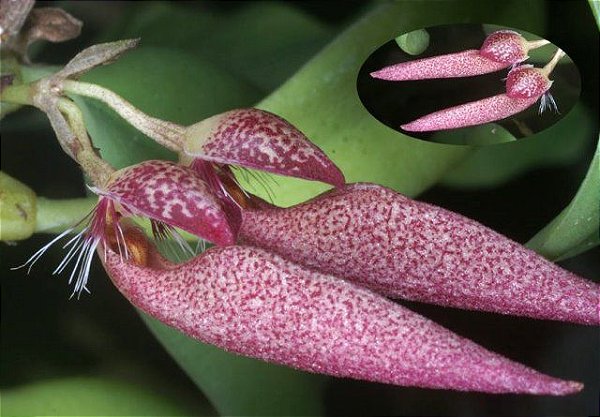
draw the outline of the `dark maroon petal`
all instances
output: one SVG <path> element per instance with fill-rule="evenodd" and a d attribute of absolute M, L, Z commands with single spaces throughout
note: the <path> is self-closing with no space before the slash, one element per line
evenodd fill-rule
<path fill-rule="evenodd" d="M 186 156 L 228 165 L 234 165 L 261 170 L 277 174 L 324 182 L 337 186 L 343 185 L 345 180 L 340 170 L 321 150 L 307 139 L 305 135 L 284 119 L 271 113 L 252 108 L 229 111 L 212 117 L 187 128 L 186 139 L 183 152 Z"/>
<path fill-rule="evenodd" d="M 498 95 L 471 102 L 445 109 L 429 114 L 401 126 L 402 130 L 415 132 L 434 131 L 445 130 L 478 125 L 507 118 L 528 108 L 534 104 L 541 96 L 529 98 L 512 98 L 505 94 Z"/>
<path fill-rule="evenodd" d="M 172 162 L 154 160 L 141 163 L 116 172 L 106 190 L 101 193 L 121 204 L 135 215 L 143 215 L 181 229 L 218 245 L 228 245 L 235 243 L 235 236 L 230 226 L 226 215 L 219 202 L 210 191 L 208 187 L 197 175 L 192 169 L 178 165 Z"/>
<path fill-rule="evenodd" d="M 417 80 L 443 78 L 449 78 L 466 77 L 489 73 L 501 70 L 509 66 L 510 64 L 496 62 L 480 55 L 478 50 L 469 50 L 460 52 L 415 60 L 392 65 L 371 73 L 370 75 L 375 78 L 393 81 Z"/>
<path fill-rule="evenodd" d="M 600 289 L 598 284 L 585 280 L 553 264 L 542 257 L 479 223 L 439 207 L 416 201 L 381 186 L 365 184 L 355 184 L 320 196 L 312 201 L 287 209 L 246 210 L 240 232 L 241 241 L 275 252 L 295 262 L 366 286 L 388 296 L 462 308 L 589 324 L 600 324 L 598 309 Z"/>
<path fill-rule="evenodd" d="M 372 292 L 344 281 L 303 268 L 261 249 L 237 246 L 213 248 L 187 263 L 163 269 L 154 269 L 125 262 L 109 249 L 104 265 L 115 285 L 132 304 L 161 321 L 200 341 L 212 344 L 228 351 L 308 371 L 392 384 L 473 391 L 565 395 L 581 390 L 582 384 L 552 378 L 495 354 Z"/>

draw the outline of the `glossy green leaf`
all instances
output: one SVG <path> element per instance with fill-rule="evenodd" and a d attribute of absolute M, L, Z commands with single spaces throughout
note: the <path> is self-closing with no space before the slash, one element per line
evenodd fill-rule
<path fill-rule="evenodd" d="M 600 139 L 597 149 L 586 176 L 574 198 L 562 212 L 531 239 L 526 245 L 532 249 L 552 260 L 564 259 L 582 252 L 600 244 Z"/>
<path fill-rule="evenodd" d="M 598 28 L 600 29 L 600 1 L 596 0 L 588 0 L 590 7 L 595 19 Z"/>
<path fill-rule="evenodd" d="M 397 132 L 381 124 L 367 112 L 358 98 L 355 85 L 359 68 L 365 60 L 377 47 L 393 38 L 397 33 L 454 21 L 456 20 L 480 22 L 493 17 L 502 24 L 520 26 L 533 30 L 539 29 L 539 15 L 535 12 L 540 3 L 532 2 L 526 5 L 516 1 L 493 6 L 482 2 L 440 2 L 434 7 L 427 3 L 399 2 L 382 5 L 343 33 L 280 88 L 260 103 L 258 107 L 277 113 L 292 122 L 329 155 L 341 168 L 349 182 L 367 181 L 385 185 L 411 196 L 416 195 L 435 183 L 449 169 L 469 154 L 469 148 L 418 141 Z M 325 190 L 324 184 L 302 182 L 287 178 L 277 178 L 277 183 L 271 186 L 277 204 L 287 206 L 303 201 Z M 530 17 L 527 24 L 518 17 L 526 12 Z M 503 14 L 511 8 L 510 18 Z"/>
<path fill-rule="evenodd" d="M 145 321 L 154 334 L 163 344 L 169 353 L 210 399 L 220 415 L 307 415 L 314 416 L 322 414 L 322 385 L 325 380 L 322 376 L 302 372 L 256 360 L 234 355 L 212 346 L 199 343 L 189 338 L 178 331 L 142 314 Z"/>
<path fill-rule="evenodd" d="M 397 44 L 402 50 L 408 54 L 413 55 L 418 55 L 422 53 L 426 50 L 429 45 L 430 36 L 428 32 L 424 29 L 417 29 L 419 30 L 412 31 L 399 36 L 395 39 Z"/>
<path fill-rule="evenodd" d="M 113 28 L 108 39 L 141 37 L 143 46 L 156 46 L 180 49 L 210 59 L 213 64 L 245 80 L 266 93 L 272 90 L 283 82 L 333 37 L 334 31 L 323 23 L 308 15 L 292 5 L 281 2 L 250 2 L 230 13 L 222 13 L 208 9 L 203 10 L 201 6 L 190 8 L 180 4 L 157 2 L 142 6 L 135 15 L 127 17 L 126 22 L 119 22 Z"/>
<path fill-rule="evenodd" d="M 532 169 L 545 166 L 562 165 L 567 165 L 574 162 L 586 148 L 592 135 L 593 123 L 590 115 L 583 105 L 576 105 L 573 109 L 563 120 L 546 130 L 530 138 L 521 139 L 516 142 L 490 147 L 483 147 L 473 153 L 453 170 L 448 172 L 442 182 L 445 185 L 462 189 L 485 188 L 492 187 L 505 182 Z"/>
<path fill-rule="evenodd" d="M 216 68 L 205 60 L 184 52 L 163 48 L 142 47 L 130 52 L 111 65 L 95 69 L 84 77 L 84 81 L 96 83 L 110 89 L 129 101 L 148 114 L 181 124 L 192 124 L 214 114 L 237 107 L 250 105 L 259 95 L 255 89 Z M 175 159 L 174 155 L 151 140 L 130 126 L 104 104 L 92 99 L 74 97 L 84 113 L 86 125 L 96 147 L 100 149 L 101 155 L 118 169 L 147 159 Z"/>
<path fill-rule="evenodd" d="M 120 380 L 101 377 L 73 377 L 42 381 L 9 390 L 2 390 L 2 415 L 9 416 L 51 415 L 58 416 L 113 415 L 164 416 L 209 415 L 210 410 L 193 410 L 163 393 Z"/>

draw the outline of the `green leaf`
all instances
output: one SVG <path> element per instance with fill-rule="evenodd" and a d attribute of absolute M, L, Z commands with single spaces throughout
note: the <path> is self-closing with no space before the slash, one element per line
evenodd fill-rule
<path fill-rule="evenodd" d="M 280 88 L 260 103 L 258 107 L 279 114 L 295 125 L 328 154 L 341 168 L 349 182 L 367 181 L 385 185 L 411 196 L 417 195 L 439 180 L 442 175 L 470 153 L 470 148 L 416 141 L 381 124 L 367 112 L 358 98 L 355 85 L 359 69 L 370 53 L 398 33 L 458 20 L 480 22 L 492 16 L 503 24 L 518 26 L 523 23 L 526 28 L 539 28 L 539 2 L 531 2 L 525 7 L 522 2 L 514 1 L 499 7 L 483 2 L 439 2 L 433 7 L 426 2 L 399 2 L 382 5 L 343 33 Z M 308 199 L 328 188 L 322 184 L 301 182 L 297 180 L 277 177 L 277 183 L 271 187 L 277 205 L 288 206 Z M 524 13 L 530 16 L 528 24 L 521 21 L 519 17 Z M 508 8 L 512 9 L 509 17 L 503 17 Z M 258 193 L 266 199 L 266 193 Z"/>
<path fill-rule="evenodd" d="M 166 396 L 138 385 L 119 380 L 102 377 L 71 377 L 37 382 L 24 386 L 8 390 L 2 390 L 2 414 L 8 416 L 43 415 L 68 416 L 101 415 L 177 416 L 182 415 L 201 415 L 197 411 L 209 413 L 209 410 L 193 410 Z"/>
<path fill-rule="evenodd" d="M 564 259 L 582 252 L 600 244 L 600 137 L 597 149 L 584 180 L 574 198 L 560 214 L 541 230 L 528 242 L 527 246 L 548 258 L 553 260 Z"/>
<path fill-rule="evenodd" d="M 396 42 L 401 49 L 408 54 L 413 55 L 418 55 L 424 52 L 428 48 L 429 44 L 430 37 L 428 33 L 425 29 L 420 29 L 399 36 L 396 38 Z"/>
<path fill-rule="evenodd" d="M 250 2 L 230 13 L 223 14 L 212 10 L 202 10 L 201 6 L 190 8 L 174 3 L 153 2 L 140 8 L 134 15 L 125 17 L 124 22 L 118 22 L 103 40 L 122 38 L 141 37 L 143 46 L 156 46 L 181 49 L 199 56 L 204 56 L 217 66 L 245 80 L 266 93 L 282 83 L 333 37 L 334 31 L 323 23 L 301 11 L 292 5 L 280 2 Z"/>
<path fill-rule="evenodd" d="M 248 106 L 259 97 L 259 92 L 230 75 L 219 70 L 205 60 L 184 52 L 163 48 L 141 47 L 122 57 L 114 64 L 96 69 L 83 77 L 84 81 L 92 82 L 108 88 L 120 95 L 148 114 L 184 125 L 192 124 L 214 114 L 237 107 Z M 103 103 L 90 99 L 75 97 L 83 112 L 85 121 L 95 146 L 99 148 L 102 156 L 118 169 L 147 159 L 174 159 L 175 155 L 163 148 L 129 125 Z"/>
<path fill-rule="evenodd" d="M 314 416 L 322 414 L 322 385 L 325 378 L 318 375 L 302 372 L 231 354 L 212 346 L 200 343 L 187 337 L 178 331 L 142 314 L 147 325 L 181 367 L 211 400 L 214 406 L 221 415 L 307 415 Z"/>
<path fill-rule="evenodd" d="M 593 126 L 592 117 L 583 105 L 578 104 L 558 123 L 546 130 L 532 137 L 498 146 L 480 148 L 472 154 L 454 169 L 448 172 L 442 182 L 446 186 L 464 189 L 489 188 L 503 183 L 534 168 L 545 166 L 566 165 L 573 163 L 587 147 L 592 134 Z"/>
<path fill-rule="evenodd" d="M 595 19 L 598 29 L 600 29 L 600 1 L 598 0 L 588 0 L 591 9 Z"/>

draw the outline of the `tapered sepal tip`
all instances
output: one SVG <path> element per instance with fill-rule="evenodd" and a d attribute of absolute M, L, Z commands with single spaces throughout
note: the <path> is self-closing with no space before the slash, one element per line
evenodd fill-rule
<path fill-rule="evenodd" d="M 494 61 L 480 55 L 479 50 L 468 50 L 464 51 L 414 60 L 393 65 L 383 68 L 370 74 L 374 78 L 392 81 L 421 80 L 428 79 L 449 78 L 468 77 L 498 71 L 509 66 L 510 64 Z"/>
<path fill-rule="evenodd" d="M 521 112 L 533 105 L 539 99 L 539 95 L 527 98 L 516 98 L 510 97 L 505 93 L 452 107 L 428 114 L 401 126 L 404 131 L 419 132 L 446 130 L 479 125 L 507 118 Z"/>
<path fill-rule="evenodd" d="M 308 140 L 304 134 L 284 119 L 267 111 L 251 108 L 229 111 L 212 117 L 187 128 L 183 153 L 188 156 L 218 163 L 256 169 L 282 175 L 320 181 L 336 186 L 342 186 L 345 182 L 344 176 L 336 165 L 326 156 L 324 152 Z"/>
<path fill-rule="evenodd" d="M 188 232 L 218 245 L 229 245 L 235 243 L 235 237 L 223 208 L 207 186 L 191 168 L 185 167 L 172 162 L 154 160 L 141 163 L 116 172 L 112 177 L 103 194 L 120 203 L 124 209 L 134 215 L 142 215 L 164 223 L 170 226 L 178 227 Z"/>
<path fill-rule="evenodd" d="M 399 385 L 452 389 L 467 391 L 562 394 L 559 381 L 488 351 L 417 314 L 374 293 L 333 277 L 301 267 L 278 256 L 260 249 L 242 246 L 213 248 L 184 264 L 167 266 L 166 261 L 155 262 L 153 267 L 143 267 L 122 261 L 113 251 L 108 251 L 104 264 L 109 275 L 121 292 L 138 308 L 194 338 L 232 352 L 312 372 Z"/>
<path fill-rule="evenodd" d="M 579 277 L 553 264 L 534 252 L 474 221 L 442 208 L 413 200 L 386 188 L 371 184 L 354 184 L 322 195 L 309 202 L 285 209 L 258 209 L 245 211 L 239 237 L 242 242 L 273 251 L 294 262 L 366 286 L 387 296 L 462 308 L 595 325 L 599 325 L 598 307 L 600 288 L 598 284 Z"/>

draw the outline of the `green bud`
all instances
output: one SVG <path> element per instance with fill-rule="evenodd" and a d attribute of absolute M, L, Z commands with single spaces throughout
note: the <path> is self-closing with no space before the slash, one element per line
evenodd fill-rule
<path fill-rule="evenodd" d="M 36 194 L 29 187 L 6 174 L 0 171 L 0 240 L 4 241 L 21 240 L 28 238 L 34 233 L 36 222 Z"/>

